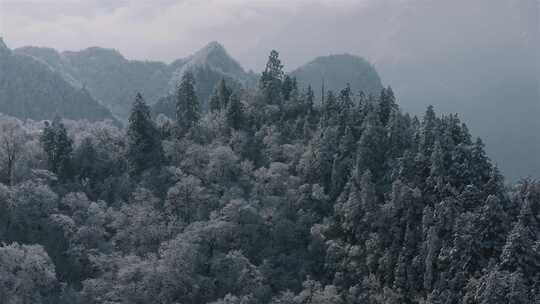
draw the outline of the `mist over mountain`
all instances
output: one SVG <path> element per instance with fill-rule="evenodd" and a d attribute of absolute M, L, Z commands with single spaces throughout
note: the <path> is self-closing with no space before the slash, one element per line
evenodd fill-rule
<path fill-rule="evenodd" d="M 456 3 L 448 1 L 415 1 L 398 9 L 387 37 L 379 42 L 371 55 L 384 80 L 392 85 L 405 108 L 420 114 L 427 104 L 433 104 L 437 109 L 446 113 L 457 113 L 468 122 L 470 128 L 484 138 L 492 156 L 507 176 L 514 178 L 525 176 L 540 176 L 540 27 L 538 13 L 540 8 L 537 1 L 494 1 L 476 0 Z"/>
<path fill-rule="evenodd" d="M 208 110 L 208 100 L 220 80 L 223 79 L 233 87 L 237 89 L 242 87 L 247 88 L 252 88 L 256 86 L 257 82 L 257 75 L 252 72 L 246 72 L 236 59 L 231 57 L 223 46 L 219 43 L 214 41 L 187 58 L 174 61 L 171 65 L 175 67 L 168 84 L 168 90 L 152 107 L 153 114 L 163 114 L 171 118 L 175 117 L 175 107 L 176 99 L 174 95 L 184 73 L 189 72 L 193 73 L 195 81 L 195 88 L 196 94 L 201 103 L 203 110 Z"/>
<path fill-rule="evenodd" d="M 337 93 L 349 85 L 352 91 L 357 94 L 361 91 L 367 94 L 378 95 L 383 87 L 378 74 L 374 67 L 364 59 L 353 55 L 343 54 L 318 57 L 293 71 L 288 75 L 296 79 L 301 89 L 306 89 L 310 85 L 316 97 L 316 102 L 320 102 L 324 81 L 324 90 Z M 196 81 L 196 92 L 204 110 L 208 107 L 207 102 L 219 80 L 224 79 L 231 86 L 236 89 L 242 88 L 253 89 L 257 84 L 257 75 L 253 73 L 246 74 L 237 61 L 228 56 L 224 48 L 219 44 L 212 42 L 208 47 L 201 50 L 191 57 L 186 59 L 187 63 L 182 66 L 175 75 L 181 75 L 188 70 L 193 71 Z M 170 118 L 174 118 L 176 100 L 173 94 L 160 99 L 152 108 L 155 114 L 164 114 Z M 174 77 L 171 83 L 179 83 L 180 77 Z"/>
<path fill-rule="evenodd" d="M 159 62 L 133 61 L 125 59 L 118 51 L 94 47 L 76 52 L 69 51 L 61 53 L 53 49 L 30 47 L 24 47 L 16 50 L 17 53 L 28 55 L 39 59 L 46 63 L 76 87 L 84 87 L 96 98 L 109 108 L 119 119 L 125 119 L 134 96 L 138 92 L 144 94 L 149 100 L 153 100 L 162 95 L 166 90 L 172 71 L 167 65 Z"/>
<path fill-rule="evenodd" d="M 233 87 L 254 88 L 257 84 L 257 75 L 252 72 L 246 72 L 237 60 L 231 57 L 223 46 L 217 42 L 210 42 L 208 45 L 188 57 L 176 60 L 170 64 L 147 61 L 128 60 L 115 50 L 93 47 L 77 52 L 71 51 L 59 52 L 51 48 L 28 47 L 19 48 L 15 52 L 33 57 L 47 64 L 75 87 L 83 87 L 110 109 L 116 116 L 125 121 L 136 93 L 140 92 L 152 107 L 155 114 L 162 113 L 174 117 L 174 94 L 181 77 L 187 71 L 194 73 L 196 84 L 196 92 L 203 108 L 207 109 L 207 101 L 219 80 L 224 79 Z M 293 71 L 289 74 L 296 78 L 301 87 L 312 86 L 318 101 L 319 100 L 324 79 L 325 90 L 337 92 L 349 85 L 355 94 L 363 90 L 366 94 L 378 95 L 382 87 L 380 78 L 374 67 L 364 59 L 353 55 L 344 54 L 318 57 Z"/>
<path fill-rule="evenodd" d="M 188 70 L 192 71 L 198 84 L 197 89 L 198 96 L 204 101 L 208 98 L 217 82 L 222 78 L 228 79 L 242 85 L 253 86 L 256 81 L 256 75 L 245 72 L 238 62 L 228 55 L 224 47 L 216 42 L 212 42 L 189 57 L 176 60 L 170 64 L 160 62 L 128 60 L 115 50 L 94 47 L 79 51 L 71 51 L 59 52 L 49 48 L 23 47 L 16 50 L 17 53 L 33 56 L 45 62 L 53 69 L 57 71 L 68 81 L 78 87 L 86 87 L 91 94 L 105 105 L 121 120 L 126 121 L 135 94 L 139 91 L 151 105 L 174 93 L 181 77 Z"/>
<path fill-rule="evenodd" d="M 177 66 L 174 73 L 173 77 L 170 81 L 170 88 L 176 88 L 183 74 L 189 70 L 194 70 L 198 68 L 204 68 L 212 70 L 214 73 L 218 74 L 224 78 L 234 79 L 241 84 L 248 86 L 252 86 L 256 84 L 257 80 L 257 75 L 247 73 L 237 60 L 231 57 L 223 45 L 218 42 L 213 41 L 192 55 L 182 60 L 183 64 L 179 64 L 177 60 L 173 65 Z"/>
<path fill-rule="evenodd" d="M 366 94 L 378 95 L 383 87 L 379 76 L 376 70 L 369 62 L 362 58 L 357 56 L 346 54 L 340 55 L 333 55 L 315 58 L 314 60 L 296 69 L 289 74 L 293 77 L 295 77 L 300 84 L 306 87 L 310 84 L 314 90 L 316 95 L 320 98 L 322 88 L 338 92 L 349 85 L 352 91 L 356 93 L 362 91 Z"/>
<path fill-rule="evenodd" d="M 324 10 L 315 5 L 306 7 L 300 14 L 285 20 L 280 28 L 268 33 L 242 57 L 245 65 L 262 67 L 264 63 L 259 57 L 271 48 L 279 49 L 291 68 L 304 64 L 306 59 L 326 54 L 349 53 L 361 55 L 373 63 L 380 75 L 384 85 L 391 85 L 403 108 L 421 116 L 430 103 L 443 113 L 457 113 L 468 122 L 469 127 L 485 140 L 489 152 L 507 176 L 514 178 L 525 176 L 540 176 L 540 99 L 540 49 L 539 2 L 535 0 L 461 0 L 451 1 L 409 0 L 403 1 L 383 0 L 358 2 L 357 6 L 344 5 L 344 9 Z"/>
<path fill-rule="evenodd" d="M 31 57 L 12 52 L 0 37 L 0 112 L 23 119 L 31 119 L 38 120 L 51 119 L 57 115 L 71 119 L 86 119 L 93 121 L 109 119 L 114 120 L 110 112 L 93 98 L 87 90 L 74 87 L 46 64 Z"/>

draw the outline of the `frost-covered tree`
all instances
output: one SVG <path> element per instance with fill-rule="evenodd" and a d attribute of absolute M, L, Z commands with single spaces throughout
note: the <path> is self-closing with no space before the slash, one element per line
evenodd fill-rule
<path fill-rule="evenodd" d="M 0 122 L 0 160 L 2 164 L 0 167 L 4 173 L 2 179 L 6 184 L 11 185 L 14 181 L 14 172 L 17 161 L 21 158 L 25 141 L 26 134 L 19 121 L 8 118 L 2 118 Z"/>
<path fill-rule="evenodd" d="M 58 175 L 58 177 L 64 180 L 71 178 L 72 173 L 72 160 L 73 144 L 72 140 L 68 135 L 67 130 L 62 122 L 60 117 L 57 116 L 51 123 L 45 121 L 45 127 L 41 136 L 41 141 L 43 148 L 47 155 L 47 159 L 48 169 L 52 172 Z"/>
<path fill-rule="evenodd" d="M 0 294 L 2 298 L 2 302 L 8 304 L 40 304 L 51 303 L 57 296 L 55 293 L 59 286 L 56 278 L 55 267 L 47 254 L 41 245 L 21 245 L 17 243 L 0 246 Z"/>

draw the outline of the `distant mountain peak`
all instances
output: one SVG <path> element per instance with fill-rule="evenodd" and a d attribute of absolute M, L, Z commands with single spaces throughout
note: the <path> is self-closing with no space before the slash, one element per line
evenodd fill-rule
<path fill-rule="evenodd" d="M 221 50 L 225 51 L 225 49 L 223 45 L 217 41 L 212 41 L 208 43 L 203 49 L 216 50 Z"/>
<path fill-rule="evenodd" d="M 354 92 L 362 91 L 371 94 L 378 94 L 383 87 L 378 73 L 371 63 L 359 56 L 348 54 L 336 54 L 334 55 L 322 56 L 318 57 L 293 71 L 291 75 L 296 77 L 299 83 L 304 86 L 310 85 L 315 89 L 315 93 L 320 98 L 320 92 L 317 88 L 322 88 L 324 82 L 325 89 L 337 92 L 349 85 Z"/>
<path fill-rule="evenodd" d="M 235 79 L 241 82 L 247 82 L 249 77 L 244 70 L 240 63 L 231 56 L 229 54 L 223 45 L 216 41 L 212 41 L 189 57 L 182 61 L 178 61 L 173 64 L 173 66 L 178 66 L 174 73 L 174 75 L 170 82 L 170 87 L 175 88 L 182 76 L 187 71 L 193 71 L 194 69 L 203 68 L 222 74 L 223 77 L 227 77 Z"/>
<path fill-rule="evenodd" d="M 212 41 L 206 45 L 206 46 L 199 50 L 192 56 L 191 61 L 196 64 L 202 64 L 207 63 L 210 61 L 222 61 L 224 60 L 229 61 L 233 61 L 239 66 L 240 66 L 228 53 L 223 45 L 216 41 Z"/>

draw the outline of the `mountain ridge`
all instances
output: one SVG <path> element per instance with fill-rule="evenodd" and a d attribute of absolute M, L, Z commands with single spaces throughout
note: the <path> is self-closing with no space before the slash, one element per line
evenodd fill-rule
<path fill-rule="evenodd" d="M 169 64 L 157 61 L 128 60 L 117 50 L 93 46 L 79 51 L 58 51 L 50 48 L 36 47 L 20 47 L 15 52 L 30 56 L 41 61 L 60 74 L 67 81 L 75 87 L 86 88 L 92 96 L 106 106 L 117 118 L 126 122 L 135 94 L 140 92 L 149 105 L 159 108 L 171 108 L 158 103 L 169 103 L 183 74 L 190 70 L 195 76 L 197 94 L 204 110 L 215 86 L 220 79 L 226 79 L 228 83 L 234 87 L 254 88 L 257 84 L 259 75 L 245 70 L 239 62 L 229 54 L 224 45 L 216 41 L 212 41 L 189 56 L 175 60 Z M 310 84 L 319 98 L 322 79 L 325 78 L 325 88 L 336 92 L 349 85 L 355 92 L 362 91 L 368 94 L 378 95 L 382 87 L 379 75 L 371 63 L 362 57 L 349 54 L 334 54 L 336 55 L 319 56 L 294 70 L 289 75 L 296 77 L 300 85 L 306 87 Z"/>
<path fill-rule="evenodd" d="M 87 119 L 91 121 L 108 120 L 116 121 L 107 108 L 103 106 L 96 100 L 83 88 L 77 88 L 73 86 L 61 75 L 49 65 L 33 57 L 11 51 L 4 42 L 0 40 L 0 84 L 0 112 L 23 119 L 32 119 L 36 120 L 51 119 L 58 115 L 71 119 Z"/>
<path fill-rule="evenodd" d="M 190 56 L 178 59 L 169 64 L 157 61 L 151 61 L 131 60 L 127 59 L 117 50 L 98 47 L 91 47 L 78 51 L 69 51 L 59 52 L 53 49 L 33 47 L 24 47 L 16 49 L 16 52 L 31 56 L 43 61 L 56 70 L 67 80 L 75 86 L 87 88 L 93 96 L 102 102 L 120 119 L 126 121 L 133 98 L 137 92 L 141 93 L 150 105 L 157 103 L 162 98 L 172 94 L 184 72 L 192 69 L 201 88 L 199 94 L 201 99 L 206 100 L 217 82 L 221 77 L 236 81 L 242 85 L 251 86 L 256 82 L 256 76 L 245 71 L 238 61 L 230 56 L 223 45 L 217 42 L 213 41 Z M 212 83 L 206 83 L 209 79 Z"/>

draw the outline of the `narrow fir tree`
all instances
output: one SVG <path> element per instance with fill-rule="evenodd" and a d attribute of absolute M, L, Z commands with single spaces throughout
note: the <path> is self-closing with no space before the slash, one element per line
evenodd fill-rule
<path fill-rule="evenodd" d="M 390 86 L 386 89 L 383 88 L 380 95 L 379 106 L 379 115 L 383 126 L 387 125 L 389 121 L 393 111 L 395 111 L 397 108 L 393 91 Z"/>
<path fill-rule="evenodd" d="M 210 111 L 214 112 L 218 112 L 223 109 L 226 109 L 230 98 L 233 91 L 227 86 L 225 79 L 222 78 L 218 83 L 210 99 Z"/>
<path fill-rule="evenodd" d="M 261 76 L 260 81 L 260 87 L 266 102 L 269 104 L 278 104 L 278 105 L 282 103 L 282 92 L 283 70 L 283 66 L 279 58 L 279 54 L 276 50 L 272 50 L 266 65 L 266 67 Z"/>
<path fill-rule="evenodd" d="M 231 129 L 238 130 L 242 128 L 244 121 L 244 114 L 243 105 L 240 100 L 239 96 L 235 92 L 230 96 L 230 100 L 227 107 L 226 114 L 226 118 L 227 124 Z"/>
<path fill-rule="evenodd" d="M 44 150 L 47 155 L 47 159 L 48 169 L 57 175 L 60 180 L 66 180 L 70 178 L 72 174 L 72 166 L 71 161 L 73 149 L 73 141 L 68 137 L 67 131 L 60 118 L 56 117 L 50 125 L 47 121 L 45 127 L 40 139 Z"/>
<path fill-rule="evenodd" d="M 180 130 L 181 134 L 185 134 L 188 130 L 197 124 L 200 118 L 200 107 L 195 90 L 195 80 L 193 75 L 190 71 L 186 71 L 183 76 L 180 84 L 177 90 L 176 113 L 177 125 Z"/>
<path fill-rule="evenodd" d="M 162 148 L 159 131 L 151 118 L 149 108 L 140 94 L 137 94 L 129 119 L 129 123 L 127 132 L 128 140 L 128 145 L 127 156 L 130 174 L 135 175 L 139 174 L 148 169 L 158 167 L 162 165 L 164 160 L 164 154 Z"/>

